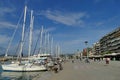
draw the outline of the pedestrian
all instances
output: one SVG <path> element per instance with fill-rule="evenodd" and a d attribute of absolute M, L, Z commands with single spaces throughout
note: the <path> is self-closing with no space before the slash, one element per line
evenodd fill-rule
<path fill-rule="evenodd" d="M 78 58 L 80 59 L 81 62 L 82 60 L 82 58 Z"/>
<path fill-rule="evenodd" d="M 90 63 L 89 59 L 87 57 L 85 60 L 86 63 Z"/>
<path fill-rule="evenodd" d="M 109 64 L 110 59 L 108 57 L 105 59 L 107 65 L 108 64 Z"/>
<path fill-rule="evenodd" d="M 56 63 L 55 62 L 54 67 L 53 69 L 55 73 L 58 73 L 58 64 Z"/>
<path fill-rule="evenodd" d="M 74 59 L 72 59 L 72 63 L 74 63 Z"/>
<path fill-rule="evenodd" d="M 52 71 L 52 70 L 54 66 L 54 64 L 52 60 L 50 60 L 47 64 L 48 70 L 51 71 Z"/>
<path fill-rule="evenodd" d="M 58 64 L 59 66 L 59 70 L 63 70 L 63 67 L 61 62 L 59 60 Z"/>

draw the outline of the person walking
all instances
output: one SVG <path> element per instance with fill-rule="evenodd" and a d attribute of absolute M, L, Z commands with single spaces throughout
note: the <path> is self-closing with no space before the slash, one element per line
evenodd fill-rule
<path fill-rule="evenodd" d="M 74 63 L 74 59 L 72 59 L 72 63 Z"/>
<path fill-rule="evenodd" d="M 110 59 L 108 57 L 105 59 L 107 65 L 108 64 L 109 64 Z"/>

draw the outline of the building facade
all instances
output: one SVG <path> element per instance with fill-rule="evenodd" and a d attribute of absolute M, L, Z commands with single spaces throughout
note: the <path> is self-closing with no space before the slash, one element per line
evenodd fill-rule
<path fill-rule="evenodd" d="M 120 53 L 120 27 L 118 27 L 118 28 L 111 32 L 107 34 L 103 37 L 101 38 L 99 42 L 100 42 L 100 52 L 103 53 Z"/>
<path fill-rule="evenodd" d="M 96 55 L 100 55 L 100 43 L 98 42 L 96 43 L 94 43 L 93 46 L 93 54 Z"/>

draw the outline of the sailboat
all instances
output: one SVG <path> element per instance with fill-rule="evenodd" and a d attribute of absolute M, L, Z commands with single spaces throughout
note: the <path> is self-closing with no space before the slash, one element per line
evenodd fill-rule
<path fill-rule="evenodd" d="M 28 57 L 28 61 L 27 61 L 23 63 L 20 59 L 22 58 L 23 44 L 24 38 L 25 26 L 26 18 L 27 6 L 25 6 L 24 13 L 24 20 L 22 30 L 22 36 L 20 46 L 19 54 L 18 55 L 18 59 L 19 57 L 18 61 L 14 62 L 12 62 L 9 64 L 5 64 L 1 65 L 3 70 L 12 71 L 23 71 L 21 72 L 25 71 L 23 72 L 30 71 L 38 71 L 47 70 L 46 66 L 43 64 L 41 64 L 37 65 L 33 63 L 35 62 L 30 62 L 29 59 L 31 50 L 32 40 L 32 36 L 33 22 L 34 20 L 33 11 L 31 11 L 31 15 L 30 26 L 30 31 L 29 42 Z"/>
<path fill-rule="evenodd" d="M 39 34 L 38 39 L 40 39 L 40 42 L 39 42 L 40 43 L 39 45 L 41 46 L 39 46 L 39 49 L 38 51 L 37 54 L 35 54 L 35 49 L 34 49 L 34 53 L 33 53 L 34 55 L 29 57 L 29 59 L 35 59 L 35 60 L 44 60 L 47 59 L 51 57 L 51 54 L 50 54 L 52 50 L 52 46 L 50 46 L 50 39 L 49 39 L 49 34 L 47 35 L 46 32 L 44 31 L 43 26 L 42 27 L 40 31 L 40 34 Z M 44 39 L 44 42 L 43 42 L 43 39 Z M 38 43 L 36 45 L 37 46 Z M 52 42 L 51 45 L 52 45 Z M 38 42 L 38 41 L 37 41 Z M 35 47 L 36 48 L 36 47 Z M 51 49 L 51 50 L 50 49 Z M 50 52 L 50 53 L 49 52 Z"/>

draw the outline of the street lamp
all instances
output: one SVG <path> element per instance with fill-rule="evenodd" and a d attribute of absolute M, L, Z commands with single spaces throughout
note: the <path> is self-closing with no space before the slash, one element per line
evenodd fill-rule
<path fill-rule="evenodd" d="M 89 62 L 88 59 L 88 47 L 86 47 L 86 61 Z M 87 46 L 88 42 L 89 41 L 85 41 L 85 45 Z"/>

